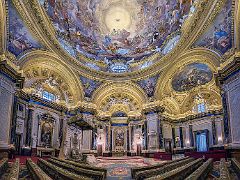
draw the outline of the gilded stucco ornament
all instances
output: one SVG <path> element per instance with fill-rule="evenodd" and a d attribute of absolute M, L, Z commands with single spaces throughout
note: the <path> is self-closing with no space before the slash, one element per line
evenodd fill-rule
<path fill-rule="evenodd" d="M 222 56 L 218 53 L 204 48 L 190 48 L 194 41 L 200 37 L 200 36 L 212 22 L 223 6 L 226 0 L 218 0 L 210 1 L 204 0 L 198 5 L 197 10 L 188 21 L 184 24 L 180 41 L 174 49 L 168 54 L 162 57 L 157 54 L 143 60 L 143 63 L 156 61 L 156 63 L 145 69 L 129 73 L 116 74 L 96 71 L 83 65 L 86 62 L 93 62 L 91 60 L 81 56 L 81 61 L 77 61 L 64 51 L 60 46 L 58 41 L 55 36 L 55 31 L 44 10 L 42 9 L 37 0 L 29 0 L 23 1 L 17 0 L 13 0 L 24 21 L 32 32 L 48 50 L 44 51 L 40 50 L 33 50 L 25 52 L 19 56 L 19 60 L 15 61 L 15 57 L 11 54 L 7 55 L 11 61 L 16 62 L 23 70 L 28 79 L 39 77 L 46 77 L 44 74 L 46 70 L 49 72 L 53 71 L 60 77 L 61 81 L 66 82 L 68 90 L 73 97 L 74 101 L 71 107 L 95 111 L 101 117 L 109 117 L 115 112 L 119 110 L 126 112 L 129 116 L 138 117 L 145 110 L 153 109 L 159 107 L 165 107 L 164 114 L 174 119 L 191 115 L 192 99 L 199 91 L 203 92 L 207 101 L 211 101 L 216 99 L 216 106 L 210 106 L 210 108 L 220 108 L 220 101 L 219 92 L 213 80 L 205 85 L 195 88 L 187 92 L 177 92 L 172 89 L 171 81 L 176 72 L 188 64 L 196 62 L 207 64 L 211 69 L 215 73 L 220 64 L 225 61 L 231 61 L 227 55 Z M 160 73 L 165 75 L 159 77 L 153 102 L 149 102 L 148 98 L 142 89 L 136 84 L 131 81 L 132 80 L 135 82 Z M 80 74 L 92 79 L 96 79 L 104 83 L 96 89 L 92 98 L 92 102 L 87 102 L 83 100 L 83 88 L 79 78 Z M 103 110 L 103 106 L 109 103 L 109 96 L 118 94 L 119 93 L 125 93 L 136 108 L 133 112 L 129 109 L 130 105 L 126 105 L 119 103 L 105 111 Z M 235 29 L 239 29 L 240 13 L 236 10 L 235 21 Z M 0 28 L 0 41 L 5 36 L 4 22 Z M 0 11 L 0 21 L 6 22 L 5 12 Z M 141 63 L 135 63 L 131 66 L 139 66 Z M 236 37 L 239 37 L 239 31 L 237 30 Z M 239 43 L 235 42 L 237 46 L 239 50 Z M 3 48 L 5 42 L 1 41 L 2 45 Z M 209 94 L 217 94 L 210 97 Z M 236 9 L 240 6 L 238 2 Z M 104 64 L 97 64 L 100 66 L 104 66 Z"/>

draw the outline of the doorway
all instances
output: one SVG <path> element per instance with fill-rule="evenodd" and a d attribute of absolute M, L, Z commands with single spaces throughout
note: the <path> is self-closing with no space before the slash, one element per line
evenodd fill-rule
<path fill-rule="evenodd" d="M 208 131 L 199 131 L 201 132 L 197 132 L 196 135 L 196 147 L 198 152 L 204 152 L 208 151 Z"/>

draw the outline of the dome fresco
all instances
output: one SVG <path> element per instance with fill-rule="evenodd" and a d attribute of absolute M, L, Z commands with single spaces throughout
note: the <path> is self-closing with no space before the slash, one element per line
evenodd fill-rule
<path fill-rule="evenodd" d="M 128 66 L 130 63 L 137 62 L 156 53 L 159 53 L 164 55 L 171 51 L 178 41 L 180 37 L 181 26 L 190 13 L 194 11 L 194 0 L 107 0 L 39 0 L 51 20 L 56 32 L 56 36 L 62 46 L 69 54 L 78 59 L 85 57 L 93 60 L 93 65 L 87 66 L 99 70 L 99 67 L 94 62 L 100 62 L 108 66 L 107 71 L 119 73 L 131 71 Z M 118 60 L 116 67 L 114 60 Z M 170 41 L 171 45 L 166 44 Z"/>
<path fill-rule="evenodd" d="M 172 82 L 172 86 L 175 91 L 181 92 L 188 91 L 194 88 L 195 87 L 206 84 L 206 83 L 210 82 L 213 77 L 213 74 L 211 70 L 206 64 L 198 63 L 193 63 L 186 66 L 179 72 L 174 75 Z"/>

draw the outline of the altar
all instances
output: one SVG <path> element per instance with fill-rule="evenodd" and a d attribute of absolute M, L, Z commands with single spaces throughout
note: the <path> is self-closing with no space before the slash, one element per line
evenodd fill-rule
<path fill-rule="evenodd" d="M 113 157 L 117 157 L 126 156 L 127 154 L 127 152 L 123 151 L 113 151 L 112 154 Z"/>
<path fill-rule="evenodd" d="M 46 156 L 55 156 L 55 149 L 53 148 L 37 147 L 37 156 L 41 157 Z"/>

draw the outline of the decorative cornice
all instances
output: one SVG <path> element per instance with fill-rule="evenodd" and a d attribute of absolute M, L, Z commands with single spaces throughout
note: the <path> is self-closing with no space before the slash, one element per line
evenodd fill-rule
<path fill-rule="evenodd" d="M 5 55 L 0 55 L 0 73 L 4 74 L 5 75 L 9 78 L 15 83 L 16 83 L 16 87 L 20 88 L 21 89 L 23 88 L 23 84 L 25 79 L 23 76 L 21 71 L 19 71 L 17 66 L 12 63 L 8 60 L 7 59 Z"/>
<path fill-rule="evenodd" d="M 172 119 L 166 116 L 164 117 L 163 115 L 162 119 L 169 122 L 174 123 L 180 123 L 187 122 L 202 118 L 207 117 L 211 117 L 220 115 L 224 115 L 223 114 L 222 110 L 211 110 L 213 111 L 209 111 L 204 113 L 195 114 L 187 116 L 184 118 L 176 119 Z"/>
<path fill-rule="evenodd" d="M 57 104 L 57 103 L 45 100 L 37 96 L 33 95 L 29 95 L 29 102 L 33 104 L 37 104 L 43 106 L 45 106 L 58 111 L 61 112 L 63 111 L 66 112 L 68 111 L 68 108 L 65 106 Z"/>
<path fill-rule="evenodd" d="M 228 78 L 232 76 L 232 75 L 236 73 L 240 73 L 240 56 L 235 56 L 233 61 L 228 64 L 222 69 L 218 71 L 218 74 L 215 74 L 215 77 L 217 86 L 221 87 Z"/>

